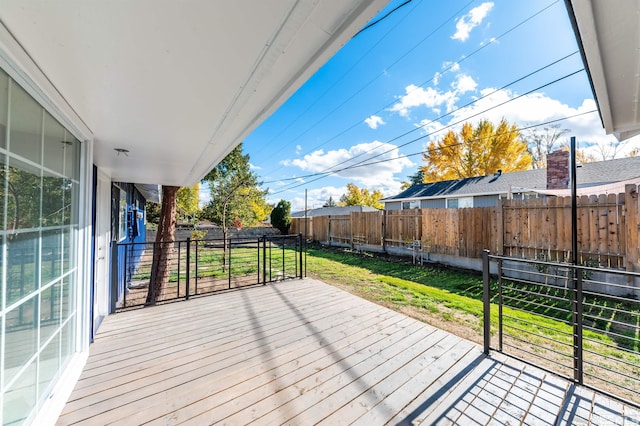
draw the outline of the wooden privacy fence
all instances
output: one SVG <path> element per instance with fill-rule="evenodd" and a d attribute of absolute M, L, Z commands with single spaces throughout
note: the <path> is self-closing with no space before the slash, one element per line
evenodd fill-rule
<path fill-rule="evenodd" d="M 422 252 L 471 258 L 481 258 L 484 248 L 501 255 L 562 262 L 571 258 L 571 197 L 546 197 L 536 199 L 499 201 L 496 207 L 453 209 L 433 209 L 369 212 L 337 216 L 322 216 L 305 219 L 293 219 L 291 232 L 303 234 L 308 239 L 328 244 L 347 245 L 365 249 L 384 250 L 388 247 L 418 248 Z M 582 265 L 616 268 L 634 271 L 638 261 L 638 186 L 626 185 L 625 193 L 578 197 L 578 257 Z"/>

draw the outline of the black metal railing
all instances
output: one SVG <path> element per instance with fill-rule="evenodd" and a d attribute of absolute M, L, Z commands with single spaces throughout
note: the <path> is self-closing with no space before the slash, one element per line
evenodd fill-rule
<path fill-rule="evenodd" d="M 636 406 L 640 406 L 640 305 L 640 274 L 631 272 L 491 255 L 486 251 L 483 256 L 484 306 L 484 349 L 487 354 L 493 349 L 564 377 L 572 381 Z"/>
<path fill-rule="evenodd" d="M 303 238 L 299 235 L 274 235 L 250 238 L 210 239 L 203 240 L 189 239 L 169 243 L 163 242 L 115 243 L 112 246 L 112 310 L 114 311 L 148 304 L 149 289 L 153 274 L 152 267 L 154 258 L 164 253 L 167 266 L 164 283 L 157 294 L 152 296 L 156 303 L 187 299 L 191 297 L 232 289 L 290 279 L 303 277 Z M 162 250 L 161 245 L 169 245 Z"/>

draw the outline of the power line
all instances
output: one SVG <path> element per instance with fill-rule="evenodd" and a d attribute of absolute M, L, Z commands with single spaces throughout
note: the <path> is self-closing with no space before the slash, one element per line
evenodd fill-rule
<path fill-rule="evenodd" d="M 472 118 L 497 108 L 553 84 L 584 71 L 584 69 L 580 69 L 543 85 L 537 87 L 515 97 L 501 103 L 492 106 L 456 122 L 448 125 L 434 132 L 429 133 L 383 152 L 369 158 L 374 158 L 385 154 L 430 136 L 443 130 L 464 122 Z M 493 91 L 482 97 L 468 103 L 454 110 L 440 116 L 418 127 L 386 141 L 385 143 L 393 142 L 416 131 L 436 122 L 484 99 L 513 84 L 529 77 L 534 74 L 551 66 L 577 53 L 577 51 L 565 56 L 508 84 L 499 89 Z M 378 148 L 374 148 L 366 152 L 362 153 L 336 164 L 318 173 L 323 173 L 330 174 L 335 172 L 334 168 L 346 163 L 353 161 L 353 159 L 372 152 Z M 280 182 L 284 179 L 268 181 L 263 183 Z"/>
<path fill-rule="evenodd" d="M 519 28 L 555 5 L 559 0 L 554 1 L 500 34 L 496 37 L 491 38 L 489 42 L 482 45 L 467 55 L 463 55 L 459 60 L 454 62 L 443 70 L 443 74 L 449 71 L 459 64 L 467 60 L 486 48 L 494 44 L 499 40 Z M 334 114 L 360 93 L 372 82 L 380 76 L 377 76 L 346 99 L 330 112 L 323 116 L 311 126 L 291 140 L 290 143 L 296 141 L 316 127 L 330 116 Z M 317 145 L 303 154 L 304 155 L 321 147 L 350 131 L 356 127 L 362 124 L 362 120 L 358 121 L 322 143 Z M 424 87 L 433 81 L 434 76 L 419 85 L 413 90 L 407 93 L 407 95 L 420 88 Z M 374 115 L 380 113 L 397 102 L 397 100 L 388 103 L 372 114 Z M 445 25 L 451 18 L 444 22 L 436 29 L 429 36 Z M 268 172 L 270 175 L 283 167 L 278 168 Z M 281 152 L 283 148 L 276 152 Z"/>
<path fill-rule="evenodd" d="M 292 120 L 277 134 L 264 144 L 262 149 L 257 153 L 261 152 L 294 124 L 300 120 L 303 116 L 323 99 L 338 84 L 343 81 L 350 72 L 361 62 L 390 34 L 401 24 L 408 15 L 408 14 L 392 27 L 356 61 L 332 84 L 303 111 Z M 367 82 L 346 99 L 339 104 L 335 109 L 340 108 L 372 84 L 386 73 L 390 69 L 396 65 L 448 23 L 476 0 L 471 0 L 465 5 L 444 21 L 432 31 L 389 65 L 381 72 Z M 359 125 L 363 121 L 358 122 L 321 144 L 311 149 L 314 150 L 322 146 Z M 298 139 L 310 131 L 332 114 L 328 114 L 313 125 L 297 136 L 289 142 Z M 273 153 L 274 156 L 283 151 L 290 144 L 286 143 L 278 150 Z M 303 155 L 307 154 L 310 151 L 306 151 Z M 274 171 L 281 169 L 280 167 Z"/>
<path fill-rule="evenodd" d="M 359 163 L 329 172 L 319 172 L 294 178 L 288 178 L 285 180 L 302 179 L 309 177 L 318 177 L 310 181 L 301 183 L 297 185 L 268 194 L 270 195 L 274 195 L 289 191 L 298 187 L 303 186 L 316 181 L 327 177 L 332 174 L 351 169 L 384 163 L 398 160 L 399 159 L 412 157 L 423 154 L 423 151 L 402 155 L 392 159 L 386 159 L 364 163 Z M 476 139 L 474 140 L 480 140 L 526 130 L 567 120 L 585 115 L 594 113 L 599 110 L 596 109 L 579 113 L 573 115 L 560 118 L 515 129 L 511 131 Z M 438 150 L 447 149 L 462 145 L 464 143 L 459 143 L 435 148 Z M 444 130 L 443 128 L 438 131 Z"/>

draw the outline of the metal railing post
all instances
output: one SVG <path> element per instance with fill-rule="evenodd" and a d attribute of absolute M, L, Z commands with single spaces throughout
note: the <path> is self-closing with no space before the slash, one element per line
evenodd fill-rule
<path fill-rule="evenodd" d="M 263 245 L 262 250 L 263 248 L 263 285 L 266 285 L 266 244 L 267 238 L 265 234 L 262 238 Z"/>
<path fill-rule="evenodd" d="M 584 381 L 583 366 L 583 292 L 583 277 L 582 271 L 575 266 L 573 266 L 574 292 L 573 308 L 574 314 L 574 374 L 575 380 L 578 384 L 582 385 Z"/>
<path fill-rule="evenodd" d="M 257 282 L 259 285 L 260 281 L 260 272 L 261 268 L 260 255 L 260 237 L 258 237 L 257 242 Z"/>
<path fill-rule="evenodd" d="M 484 249 L 482 258 L 483 272 L 483 307 L 484 315 L 483 319 L 484 337 L 484 353 L 489 356 L 490 348 L 490 332 L 491 328 L 490 319 L 490 289 L 489 258 L 489 250 Z"/>
<path fill-rule="evenodd" d="M 110 313 L 114 313 L 116 309 L 118 284 L 118 245 L 114 240 L 111 244 L 111 284 Z"/>
<path fill-rule="evenodd" d="M 232 253 L 231 240 L 229 237 L 228 250 L 228 288 L 231 289 L 232 277 Z"/>
<path fill-rule="evenodd" d="M 498 335 L 499 341 L 498 345 L 498 349 L 501 353 L 503 350 L 503 287 L 502 276 L 503 272 L 502 269 L 503 263 L 503 259 L 500 258 L 497 265 L 498 269 L 498 329 L 499 327 Z"/>
<path fill-rule="evenodd" d="M 129 245 L 125 243 L 123 246 L 124 246 L 124 253 L 123 260 L 124 264 L 123 269 L 124 272 L 123 277 L 123 307 L 127 307 L 126 301 L 126 297 L 128 288 L 127 283 L 128 285 L 128 261 L 127 261 Z"/>
<path fill-rule="evenodd" d="M 186 269 L 185 274 L 186 284 L 185 289 L 186 293 L 185 297 L 187 301 L 188 300 L 190 296 L 190 254 L 191 238 L 187 236 L 186 247 Z M 178 289 L 179 287 L 179 281 L 178 283 Z"/>

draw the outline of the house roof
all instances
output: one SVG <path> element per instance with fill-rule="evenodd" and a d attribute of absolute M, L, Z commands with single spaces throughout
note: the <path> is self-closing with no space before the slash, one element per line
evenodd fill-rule
<path fill-rule="evenodd" d="M 148 184 L 191 186 L 197 182 L 246 136 L 271 114 L 386 4 L 388 0 L 347 0 L 341 1 L 287 0 L 233 1 L 192 0 L 182 1 L 156 0 L 115 1 L 90 0 L 3 0 L 0 9 L 0 66 L 81 140 L 93 140 L 93 160 L 112 180 Z M 129 150 L 126 155 L 117 155 L 116 148 Z"/>
<path fill-rule="evenodd" d="M 499 176 L 485 176 L 414 185 L 397 195 L 383 199 L 382 202 L 436 198 L 446 198 L 485 195 L 528 192 L 538 190 L 546 190 L 546 169 L 536 169 L 518 172 L 504 173 Z M 586 187 L 604 185 L 640 177 L 640 157 L 635 157 L 588 163 L 578 166 L 577 173 L 577 187 Z"/>
<path fill-rule="evenodd" d="M 352 212 L 367 212 L 380 211 L 377 209 L 372 207 L 366 206 L 340 206 L 338 207 L 325 207 L 307 210 L 306 217 L 325 216 L 329 216 L 348 215 Z M 291 218 L 305 218 L 305 211 L 299 211 L 291 214 Z"/>
<path fill-rule="evenodd" d="M 638 95 L 640 88 L 640 75 L 637 70 L 640 59 L 640 27 L 637 22 L 640 11 L 640 3 L 636 1 L 620 0 L 565 0 L 566 5 L 598 105 L 602 123 L 607 133 L 614 134 L 620 141 L 640 134 L 640 115 Z"/>

